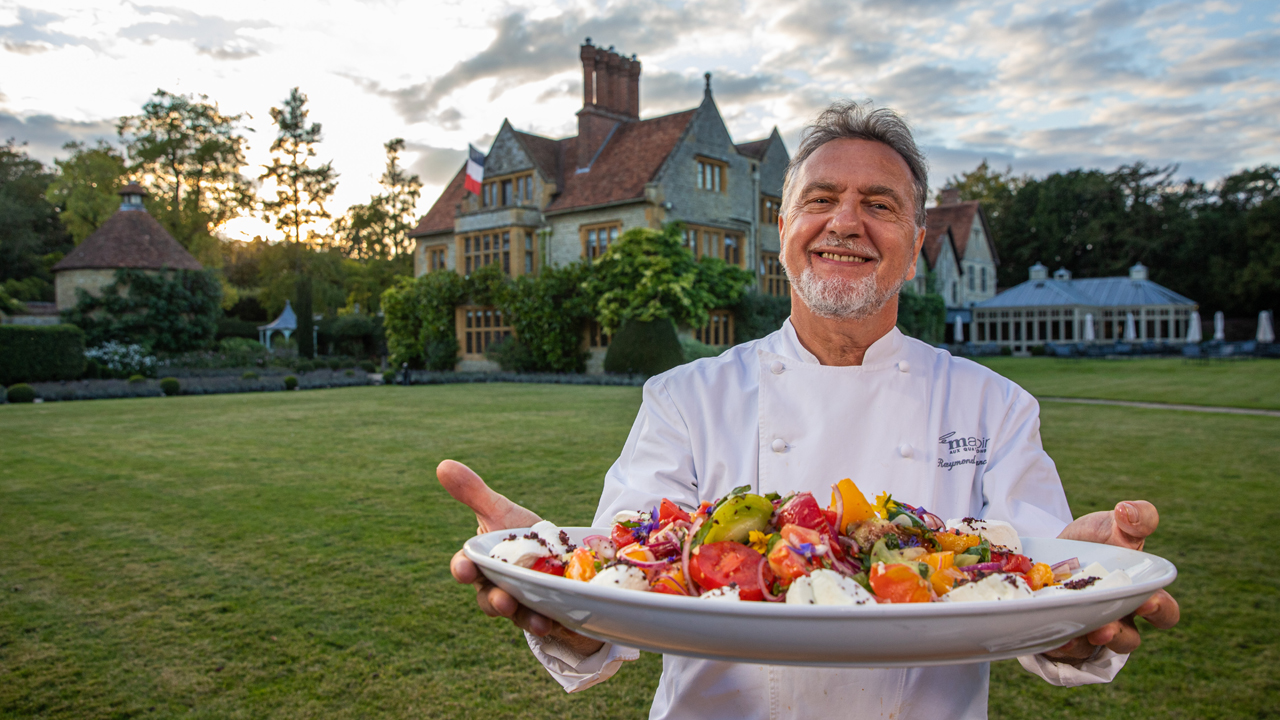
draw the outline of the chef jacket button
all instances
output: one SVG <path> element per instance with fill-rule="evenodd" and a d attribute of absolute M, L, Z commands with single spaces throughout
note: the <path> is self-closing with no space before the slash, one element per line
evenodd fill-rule
<path fill-rule="evenodd" d="M 902 360 L 897 363 L 897 367 L 900 372 L 907 373 L 910 369 L 910 365 L 908 361 Z"/>
<path fill-rule="evenodd" d="M 773 374 L 781 374 L 784 372 L 785 368 L 784 364 L 780 361 L 776 360 L 770 364 L 770 369 Z"/>
<path fill-rule="evenodd" d="M 777 438 L 772 442 L 771 447 L 774 452 L 779 453 L 784 452 L 787 448 L 787 444 L 781 438 Z"/>
<path fill-rule="evenodd" d="M 903 444 L 898 447 L 898 451 L 902 458 L 911 458 L 913 454 L 913 450 L 911 446 L 907 444 Z"/>

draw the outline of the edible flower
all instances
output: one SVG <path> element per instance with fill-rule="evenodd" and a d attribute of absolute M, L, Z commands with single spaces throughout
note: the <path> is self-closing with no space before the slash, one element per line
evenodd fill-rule
<path fill-rule="evenodd" d="M 887 492 L 881 492 L 877 497 L 875 507 L 876 514 L 883 520 L 890 520 L 889 511 L 894 508 L 899 504 L 892 500 L 891 495 Z"/>
<path fill-rule="evenodd" d="M 815 551 L 814 545 L 810 543 L 801 543 L 794 549 L 807 558 L 813 558 Z"/>
<path fill-rule="evenodd" d="M 753 529 L 749 534 L 749 547 L 763 555 L 768 555 L 769 542 L 773 535 L 764 533 Z"/>

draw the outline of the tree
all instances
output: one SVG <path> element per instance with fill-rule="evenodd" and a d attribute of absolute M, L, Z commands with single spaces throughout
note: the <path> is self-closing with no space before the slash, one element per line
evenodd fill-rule
<path fill-rule="evenodd" d="M 732 305 L 753 278 L 749 272 L 718 261 L 698 263 L 683 245 L 680 225 L 672 222 L 662 232 L 646 228 L 633 228 L 623 233 L 595 263 L 591 277 L 583 284 L 595 303 L 595 314 L 605 333 L 613 334 L 628 320 L 648 321 L 669 318 L 681 325 L 700 327 L 707 323 L 711 309 Z"/>
<path fill-rule="evenodd" d="M 270 114 L 278 129 L 277 137 L 271 146 L 272 164 L 266 168 L 260 179 L 273 181 L 275 188 L 275 198 L 262 202 L 264 218 L 286 234 L 287 239 L 295 243 L 304 241 L 303 230 L 317 221 L 332 218 L 323 205 L 336 190 L 337 176 L 330 162 L 313 168 L 308 162 L 316 156 L 315 146 L 321 141 L 321 123 L 307 124 L 308 111 L 305 107 L 308 98 L 296 86 L 291 91 L 282 108 L 271 108 Z"/>
<path fill-rule="evenodd" d="M 59 218 L 57 209 L 46 197 L 47 189 L 55 175 L 39 161 L 31 158 L 22 147 L 10 140 L 0 147 L 0 281 L 5 281 L 7 292 L 24 300 L 52 300 L 53 288 L 49 267 L 73 246 Z"/>
<path fill-rule="evenodd" d="M 956 189 L 963 201 L 980 201 L 989 221 L 994 225 L 1003 222 L 1008 215 L 1011 208 L 1013 199 L 1019 189 L 1029 181 L 1027 177 L 1013 176 L 1011 165 L 1004 172 L 992 171 L 984 158 L 975 170 L 954 176 L 947 181 L 947 186 Z"/>
<path fill-rule="evenodd" d="M 399 164 L 399 155 L 405 147 L 405 141 L 399 137 L 386 143 L 387 167 L 379 182 L 383 192 L 371 198 L 370 203 L 351 206 L 344 215 L 335 222 L 334 233 L 338 246 L 346 256 L 356 259 L 381 258 L 411 254 L 412 242 L 408 235 L 416 223 L 416 209 L 420 196 L 422 184 L 417 175 L 408 175 Z"/>
<path fill-rule="evenodd" d="M 145 179 L 151 194 L 147 208 L 175 238 L 199 258 L 217 263 L 217 245 L 212 233 L 250 204 L 250 182 L 242 174 L 246 142 L 238 127 L 243 114 L 225 115 L 204 96 L 175 95 L 160 89 L 144 106 L 141 115 L 121 117 L 117 127 L 131 163 L 127 170 Z"/>
<path fill-rule="evenodd" d="M 60 175 L 49 184 L 45 198 L 61 208 L 60 217 L 77 246 L 117 211 L 120 205 L 119 189 L 125 184 L 126 167 L 124 158 L 116 148 L 104 141 L 100 141 L 94 147 L 78 142 L 69 142 L 62 147 L 72 153 L 67 160 L 55 160 Z"/>

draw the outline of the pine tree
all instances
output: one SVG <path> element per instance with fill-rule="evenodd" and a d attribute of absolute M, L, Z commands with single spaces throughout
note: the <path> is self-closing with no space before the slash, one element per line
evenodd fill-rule
<path fill-rule="evenodd" d="M 275 198 L 262 202 L 265 219 L 284 232 L 289 240 L 296 243 L 304 240 L 303 229 L 317 221 L 332 218 L 323 205 L 334 193 L 337 183 L 337 173 L 333 170 L 331 162 L 315 167 L 309 166 L 309 161 L 316 156 L 315 146 L 321 141 L 321 125 L 317 123 L 307 124 L 306 96 L 296 87 L 291 90 L 283 108 L 272 108 L 269 113 L 280 131 L 271 147 L 272 162 L 260 178 L 273 180 L 275 187 Z"/>

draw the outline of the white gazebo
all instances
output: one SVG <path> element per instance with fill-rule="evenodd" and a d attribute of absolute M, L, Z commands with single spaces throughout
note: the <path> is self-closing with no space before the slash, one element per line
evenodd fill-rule
<path fill-rule="evenodd" d="M 271 348 L 271 337 L 277 331 L 283 332 L 286 342 L 297 328 L 297 317 L 288 300 L 286 306 L 278 318 L 270 324 L 258 326 L 259 340 L 269 351 Z"/>

